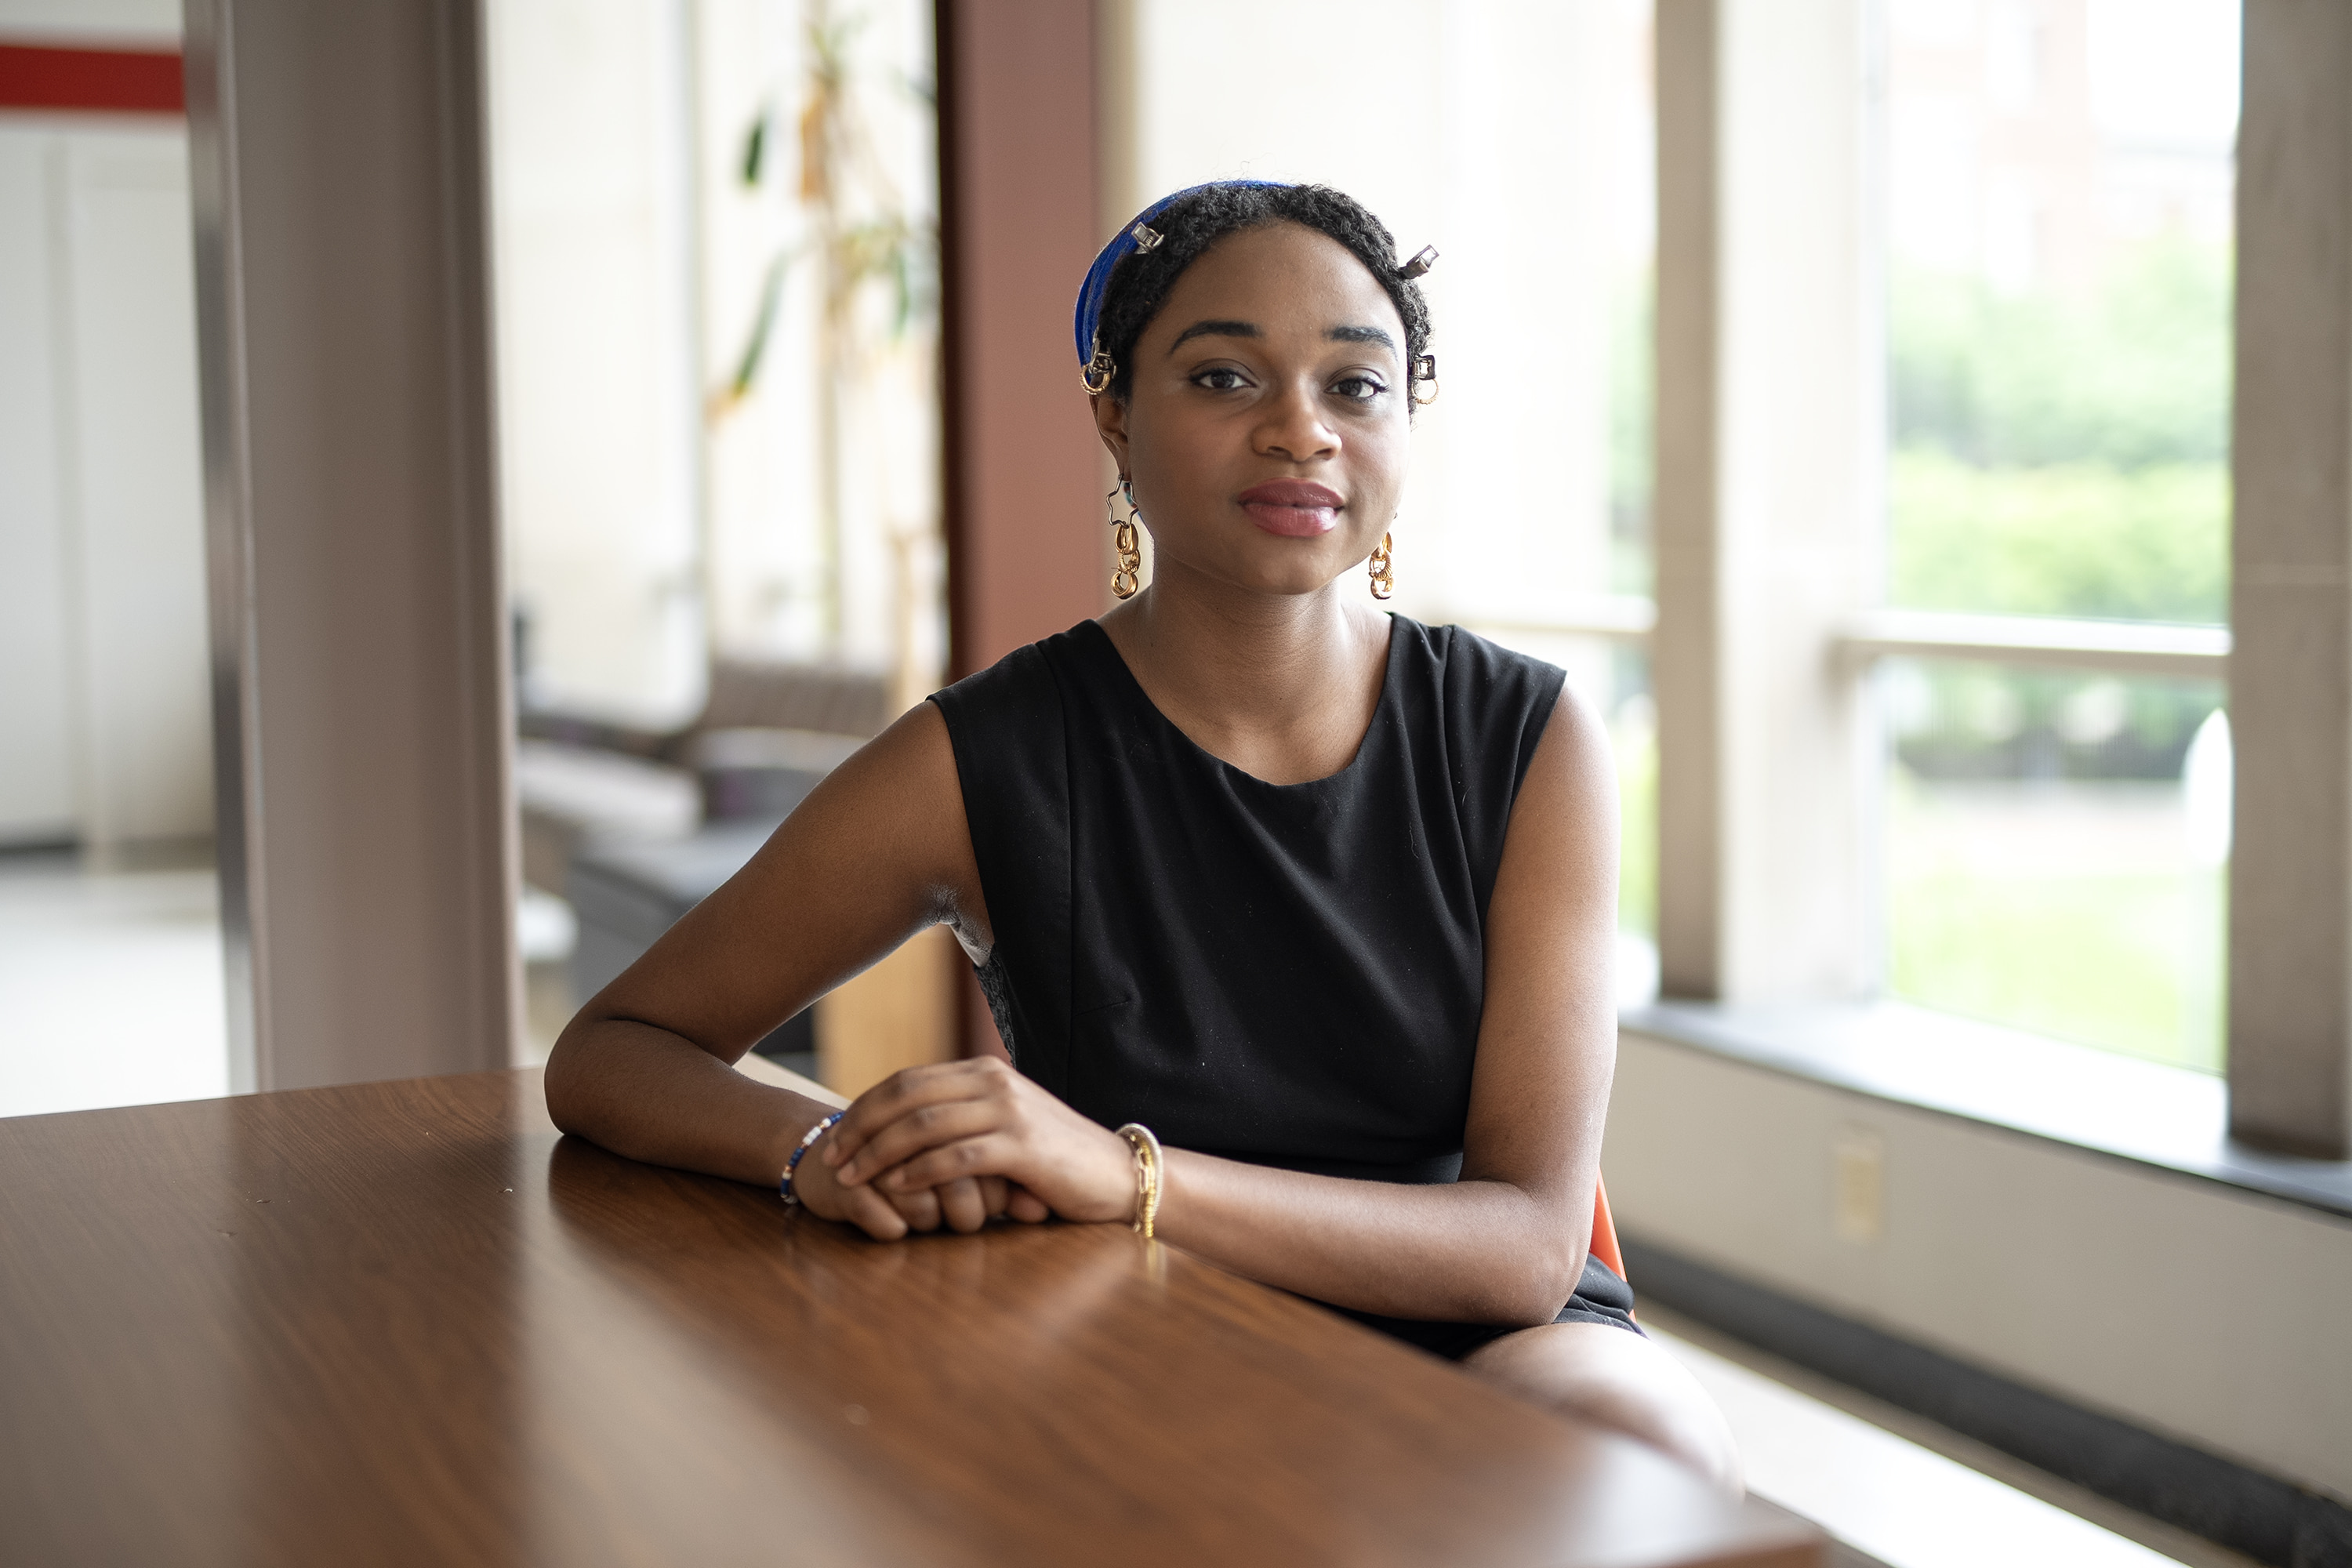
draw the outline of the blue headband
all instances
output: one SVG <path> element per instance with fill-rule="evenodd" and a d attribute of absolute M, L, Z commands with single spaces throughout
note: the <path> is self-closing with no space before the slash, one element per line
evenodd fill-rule
<path fill-rule="evenodd" d="M 1088 271 L 1076 300 L 1074 321 L 1076 353 L 1083 369 L 1095 359 L 1097 334 L 1111 274 L 1119 259 L 1139 249 L 1155 248 L 1162 238 L 1149 226 L 1175 202 L 1196 192 L 1214 188 L 1281 188 L 1289 183 L 1255 180 L 1209 182 L 1172 193 L 1148 206 L 1102 248 Z"/>

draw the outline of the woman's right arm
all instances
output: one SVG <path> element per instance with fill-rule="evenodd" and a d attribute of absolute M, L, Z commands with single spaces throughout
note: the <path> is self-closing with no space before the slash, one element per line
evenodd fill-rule
<path fill-rule="evenodd" d="M 738 1074 L 731 1065 L 770 1030 L 928 925 L 945 922 L 983 953 L 991 940 L 948 730 L 936 706 L 925 701 L 829 774 L 740 871 L 690 911 L 632 966 L 587 1003 L 558 1038 L 544 1075 L 549 1112 L 558 1126 L 631 1158 L 761 1184 L 774 1184 L 799 1138 L 831 1108 Z M 799 1173 L 813 1207 L 884 1235 L 935 1215 L 920 1200 L 887 1215 L 874 1194 L 840 1190 L 807 1161 Z M 951 1209 L 974 1206 L 973 1193 L 957 1192 Z"/>

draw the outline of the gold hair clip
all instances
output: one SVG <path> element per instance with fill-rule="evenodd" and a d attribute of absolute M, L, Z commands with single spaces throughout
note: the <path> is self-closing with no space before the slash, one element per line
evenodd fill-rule
<path fill-rule="evenodd" d="M 1082 369 L 1082 384 L 1088 395 L 1098 395 L 1106 392 L 1115 377 L 1116 367 L 1111 356 L 1101 345 L 1098 331 L 1091 339 L 1092 357 Z"/>
<path fill-rule="evenodd" d="M 1424 247 L 1396 270 L 1401 279 L 1409 280 L 1420 278 L 1429 272 L 1438 258 L 1439 253 L 1433 245 Z"/>

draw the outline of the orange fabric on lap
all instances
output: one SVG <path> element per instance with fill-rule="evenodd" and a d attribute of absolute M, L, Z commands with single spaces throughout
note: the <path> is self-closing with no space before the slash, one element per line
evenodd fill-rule
<path fill-rule="evenodd" d="M 1589 1251 L 1622 1279 L 1626 1276 L 1603 1181 L 1596 1177 L 1595 1203 Z"/>

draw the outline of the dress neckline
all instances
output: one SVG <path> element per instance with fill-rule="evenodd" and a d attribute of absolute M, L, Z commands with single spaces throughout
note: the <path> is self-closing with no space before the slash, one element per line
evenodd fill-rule
<path fill-rule="evenodd" d="M 1405 638 L 1398 634 L 1405 618 L 1389 612 L 1389 631 L 1380 694 L 1372 714 L 1349 760 L 1333 773 L 1282 785 L 1264 779 L 1208 751 L 1160 710 L 1144 689 L 1099 621 L 1090 617 L 1077 629 L 1090 636 L 1136 707 L 1197 756 L 1256 788 L 1272 791 L 1309 790 L 1343 782 L 1363 766 L 1375 736 L 1399 700 L 1400 668 Z"/>

